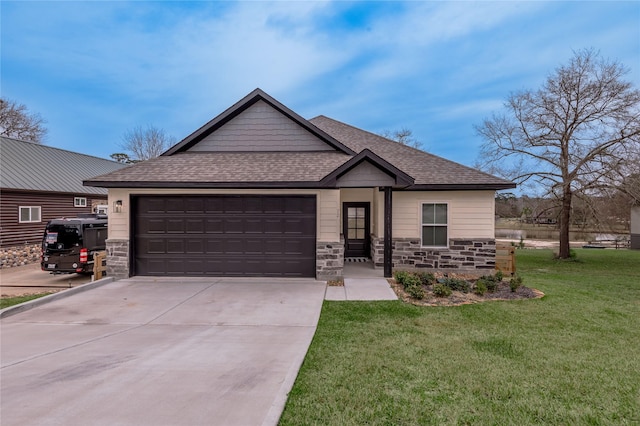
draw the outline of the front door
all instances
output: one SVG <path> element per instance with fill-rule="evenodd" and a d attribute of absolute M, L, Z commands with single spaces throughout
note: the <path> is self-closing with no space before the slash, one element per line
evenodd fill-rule
<path fill-rule="evenodd" d="M 370 203 L 366 202 L 351 202 L 347 203 L 343 203 L 343 233 L 345 240 L 345 257 L 370 257 Z"/>

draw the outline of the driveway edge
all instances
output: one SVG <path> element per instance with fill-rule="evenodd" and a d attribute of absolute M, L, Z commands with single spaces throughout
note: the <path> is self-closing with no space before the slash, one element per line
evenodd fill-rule
<path fill-rule="evenodd" d="M 26 311 L 50 302 L 64 298 L 99 287 L 114 281 L 114 277 L 106 277 L 96 281 L 92 282 L 68 289 L 39 298 L 8 307 L 0 310 L 0 319 Z"/>
<path fill-rule="evenodd" d="M 315 318 L 315 326 L 312 326 L 311 335 L 305 351 L 295 360 L 287 374 L 261 426 L 277 426 L 283 413 L 289 394 L 292 389 L 312 343 L 316 333 L 324 302 L 324 295 L 323 297 L 323 301 Z M 326 294 L 326 281 L 325 283 L 325 296 Z"/>

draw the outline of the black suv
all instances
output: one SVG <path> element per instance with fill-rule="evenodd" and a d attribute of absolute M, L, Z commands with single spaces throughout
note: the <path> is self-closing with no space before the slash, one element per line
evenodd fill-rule
<path fill-rule="evenodd" d="M 82 273 L 91 273 L 93 269 L 93 254 L 97 251 L 105 250 L 106 246 L 105 242 L 107 238 L 107 220 L 105 216 L 91 215 L 84 217 L 55 219 L 48 222 L 43 236 L 41 269 L 55 274 Z"/>

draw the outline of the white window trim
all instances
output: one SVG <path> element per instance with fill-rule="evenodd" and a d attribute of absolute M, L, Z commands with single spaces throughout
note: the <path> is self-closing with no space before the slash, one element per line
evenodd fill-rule
<path fill-rule="evenodd" d="M 18 215 L 19 224 L 20 223 L 38 223 L 42 222 L 42 215 L 41 206 L 19 206 Z M 24 209 L 28 209 L 29 213 L 29 220 L 22 220 L 22 210 Z M 39 216 L 37 220 L 33 220 L 32 215 L 32 209 L 35 209 L 33 208 L 38 209 L 38 216 Z"/>
<path fill-rule="evenodd" d="M 86 207 L 87 205 L 87 198 L 85 197 L 74 197 L 74 207 Z"/>
<path fill-rule="evenodd" d="M 418 216 L 419 218 L 419 235 L 421 247 L 430 248 L 436 248 L 441 249 L 449 247 L 449 230 L 451 223 L 451 214 L 450 207 L 451 203 L 448 201 L 421 201 L 418 206 L 419 212 Z M 447 206 L 447 224 L 423 224 L 422 210 L 424 204 L 443 204 Z M 423 228 L 425 226 L 441 226 L 446 228 L 446 245 L 441 246 L 429 245 L 424 245 L 422 240 Z"/>

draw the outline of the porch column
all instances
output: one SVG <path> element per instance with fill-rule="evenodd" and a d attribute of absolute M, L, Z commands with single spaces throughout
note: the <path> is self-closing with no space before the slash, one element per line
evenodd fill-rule
<path fill-rule="evenodd" d="M 385 201 L 384 206 L 384 277 L 388 278 L 392 277 L 392 187 L 384 187 L 384 197 Z"/>

